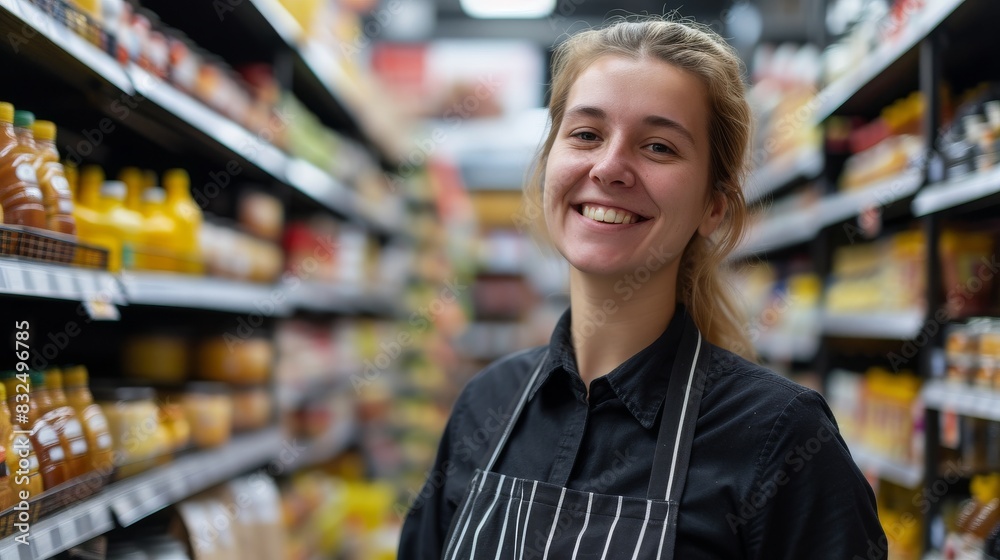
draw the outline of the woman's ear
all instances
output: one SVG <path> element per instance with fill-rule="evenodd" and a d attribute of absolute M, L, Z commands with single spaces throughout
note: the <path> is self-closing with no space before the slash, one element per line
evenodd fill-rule
<path fill-rule="evenodd" d="M 698 229 L 698 233 L 704 237 L 709 237 L 714 233 L 721 223 L 725 215 L 728 206 L 725 196 L 717 190 L 713 189 L 705 214 Z"/>

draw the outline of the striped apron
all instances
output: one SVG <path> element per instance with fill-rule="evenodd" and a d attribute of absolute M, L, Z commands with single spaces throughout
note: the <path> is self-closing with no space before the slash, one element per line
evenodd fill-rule
<path fill-rule="evenodd" d="M 544 356 L 517 398 L 510 421 L 497 439 L 488 462 L 476 470 L 449 533 L 443 560 L 548 560 L 612 560 L 673 560 L 678 508 L 685 482 L 710 349 L 688 316 L 665 399 L 646 499 L 578 491 L 539 481 L 516 478 L 493 472 L 493 467 L 526 403 L 530 389 L 539 375 Z"/>

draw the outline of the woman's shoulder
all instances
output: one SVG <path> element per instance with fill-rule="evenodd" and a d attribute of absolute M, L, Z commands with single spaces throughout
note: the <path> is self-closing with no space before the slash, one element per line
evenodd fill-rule
<path fill-rule="evenodd" d="M 717 414 L 725 417 L 734 425 L 739 425 L 752 432 L 756 431 L 765 438 L 777 427 L 788 427 L 795 431 L 807 431 L 830 425 L 835 428 L 835 420 L 824 398 L 815 390 L 805 387 L 762 366 L 722 348 L 713 346 L 711 360 L 707 372 L 702 404 L 702 413 Z"/>
<path fill-rule="evenodd" d="M 462 391 L 456 403 L 456 410 L 485 410 L 491 407 L 505 406 L 514 399 L 519 390 L 521 390 L 534 369 L 544 357 L 547 345 L 523 350 L 509 354 L 492 362 L 471 378 Z"/>

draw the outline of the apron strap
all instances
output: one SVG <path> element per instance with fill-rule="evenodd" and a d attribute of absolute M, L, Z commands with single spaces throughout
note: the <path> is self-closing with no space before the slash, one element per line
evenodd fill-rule
<path fill-rule="evenodd" d="M 703 338 L 692 319 L 688 316 L 679 346 L 679 351 L 671 372 L 667 393 L 663 407 L 657 442 L 647 494 L 648 499 L 679 502 L 685 483 L 704 384 L 701 380 L 707 371 L 710 346 Z"/>
<path fill-rule="evenodd" d="M 505 446 L 514 427 L 527 402 L 531 389 L 539 375 L 549 352 L 546 349 L 534 370 L 520 390 L 514 393 L 514 397 L 508 406 L 513 408 L 508 421 L 502 432 L 495 433 L 488 449 L 492 449 L 489 461 L 481 468 L 485 472 L 491 472 L 500 454 Z"/>

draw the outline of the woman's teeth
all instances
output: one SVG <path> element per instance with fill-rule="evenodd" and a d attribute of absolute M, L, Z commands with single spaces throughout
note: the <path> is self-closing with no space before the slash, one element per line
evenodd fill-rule
<path fill-rule="evenodd" d="M 630 224 L 638 221 L 638 217 L 631 213 L 620 209 L 616 210 L 597 206 L 583 205 L 581 209 L 581 214 L 593 220 L 606 223 Z"/>

